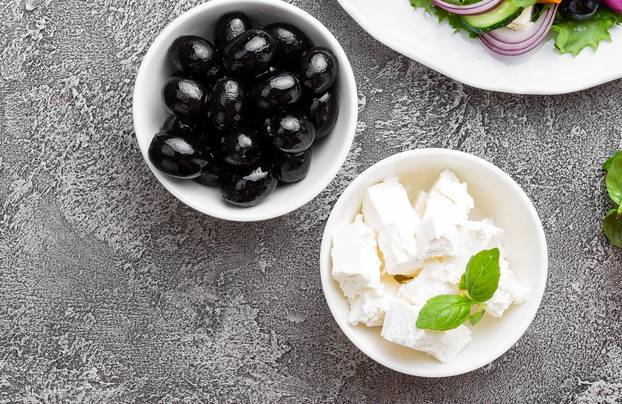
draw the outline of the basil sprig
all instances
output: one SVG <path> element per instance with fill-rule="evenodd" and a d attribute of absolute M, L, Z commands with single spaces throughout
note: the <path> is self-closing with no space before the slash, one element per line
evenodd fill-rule
<path fill-rule="evenodd" d="M 474 325 L 481 321 L 486 309 L 480 307 L 481 304 L 492 298 L 498 287 L 500 275 L 500 267 L 499 263 L 500 253 L 498 248 L 481 251 L 470 258 L 465 271 L 460 280 L 459 289 L 466 292 L 461 294 L 449 294 L 436 296 L 428 300 L 419 313 L 416 326 L 421 329 L 445 331 L 457 328 L 468 319 Z M 471 314 L 475 306 L 476 312 Z"/>
<path fill-rule="evenodd" d="M 615 208 L 611 209 L 604 218 L 603 227 L 604 233 L 612 244 L 618 247 L 622 248 L 622 150 L 618 150 L 604 163 L 603 168 L 607 173 L 605 179 L 606 188 L 610 198 L 615 205 Z"/>

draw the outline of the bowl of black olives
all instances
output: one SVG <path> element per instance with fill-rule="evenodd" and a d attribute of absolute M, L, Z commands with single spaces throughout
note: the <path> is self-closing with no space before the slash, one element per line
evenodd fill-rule
<path fill-rule="evenodd" d="M 344 51 L 332 34 L 311 15 L 288 3 L 271 0 L 214 0 L 194 8 L 177 18 L 157 37 L 144 58 L 136 80 L 133 105 L 135 130 L 140 149 L 152 172 L 170 193 L 189 206 L 211 216 L 233 221 L 256 221 L 277 217 L 301 207 L 320 193 L 336 175 L 346 158 L 354 137 L 357 118 L 357 92 L 353 72 Z"/>

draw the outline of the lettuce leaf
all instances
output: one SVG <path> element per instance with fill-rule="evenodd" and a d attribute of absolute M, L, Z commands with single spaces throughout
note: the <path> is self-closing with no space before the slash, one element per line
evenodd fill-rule
<path fill-rule="evenodd" d="M 584 48 L 591 47 L 594 51 L 598 48 L 600 41 L 611 41 L 610 29 L 622 22 L 622 15 L 617 14 L 602 5 L 593 18 L 586 21 L 575 21 L 567 19 L 561 20 L 557 20 L 552 27 L 552 31 L 555 35 L 555 45 L 560 53 L 569 53 L 575 56 L 579 54 Z"/>
<path fill-rule="evenodd" d="M 431 0 L 410 0 L 411 5 L 415 8 L 422 8 L 428 13 L 436 16 L 440 22 L 446 20 L 452 28 L 453 27 L 455 32 L 459 32 L 461 31 L 467 33 L 470 37 L 475 38 L 479 36 L 466 28 L 461 17 L 455 14 L 450 13 L 440 8 L 433 6 Z"/>

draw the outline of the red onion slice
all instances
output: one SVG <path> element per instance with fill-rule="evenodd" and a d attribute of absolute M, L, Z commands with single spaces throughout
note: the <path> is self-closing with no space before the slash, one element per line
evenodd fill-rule
<path fill-rule="evenodd" d="M 557 5 L 547 7 L 542 13 L 534 25 L 523 31 L 516 31 L 506 28 L 498 29 L 481 35 L 480 38 L 485 45 L 494 52 L 502 55 L 511 56 L 517 56 L 528 52 L 533 49 L 545 39 L 554 21 Z"/>
<path fill-rule="evenodd" d="M 458 5 L 454 4 L 441 0 L 432 0 L 434 5 L 449 12 L 459 15 L 479 15 L 487 12 L 493 9 L 503 2 L 503 0 L 483 0 L 473 4 L 465 5 Z"/>

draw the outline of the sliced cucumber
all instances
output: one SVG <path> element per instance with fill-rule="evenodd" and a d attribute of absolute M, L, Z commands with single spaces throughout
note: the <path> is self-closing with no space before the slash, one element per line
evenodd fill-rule
<path fill-rule="evenodd" d="M 516 5 L 510 0 L 506 0 L 494 9 L 481 15 L 467 16 L 462 17 L 463 22 L 468 29 L 478 34 L 488 32 L 506 26 L 521 14 L 524 8 Z"/>

